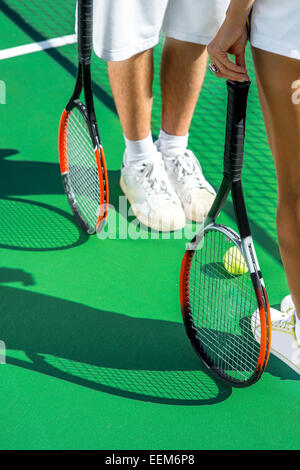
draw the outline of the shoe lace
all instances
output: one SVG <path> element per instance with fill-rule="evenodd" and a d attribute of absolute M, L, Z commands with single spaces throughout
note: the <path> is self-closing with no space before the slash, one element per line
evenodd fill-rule
<path fill-rule="evenodd" d="M 163 176 L 163 172 L 165 171 L 163 163 L 157 160 L 149 162 L 142 162 L 138 168 L 138 179 L 143 188 L 147 194 L 151 194 L 151 198 L 159 197 L 160 201 L 162 198 L 169 202 L 174 199 L 170 191 L 170 189 L 165 178 Z"/>
<path fill-rule="evenodd" d="M 186 150 L 184 153 L 174 156 L 167 157 L 167 161 L 171 163 L 173 170 L 176 175 L 179 182 L 183 182 L 187 183 L 189 190 L 196 189 L 200 189 L 207 188 L 207 183 L 203 175 L 201 167 L 199 163 L 195 161 L 195 156 L 192 151 Z"/>
<path fill-rule="evenodd" d="M 289 315 L 285 314 L 283 314 L 282 318 L 278 320 L 276 320 L 272 322 L 272 326 L 280 328 L 280 329 L 289 330 L 294 327 L 295 323 L 294 316 L 294 311 L 292 311 Z"/>

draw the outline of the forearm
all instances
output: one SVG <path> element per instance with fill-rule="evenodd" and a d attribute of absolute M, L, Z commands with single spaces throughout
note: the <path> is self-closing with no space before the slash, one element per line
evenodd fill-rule
<path fill-rule="evenodd" d="M 251 9 L 255 1 L 256 0 L 231 0 L 231 2 L 228 8 L 226 16 L 226 19 L 237 24 L 242 25 L 246 22 Z"/>

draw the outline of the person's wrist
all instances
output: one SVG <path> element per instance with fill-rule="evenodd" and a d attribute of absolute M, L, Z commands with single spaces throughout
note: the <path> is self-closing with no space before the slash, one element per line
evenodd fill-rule
<path fill-rule="evenodd" d="M 238 27 L 243 27 L 246 25 L 247 21 L 250 11 L 247 10 L 242 12 L 240 11 L 236 11 L 230 8 L 230 5 L 226 13 L 226 15 L 225 22 L 230 25 Z"/>

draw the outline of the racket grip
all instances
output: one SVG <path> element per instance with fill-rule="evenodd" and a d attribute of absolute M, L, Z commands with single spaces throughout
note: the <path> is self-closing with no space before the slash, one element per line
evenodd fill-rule
<path fill-rule="evenodd" d="M 78 44 L 79 62 L 84 65 L 89 65 L 91 62 L 92 49 L 93 39 L 93 0 L 78 0 Z"/>
<path fill-rule="evenodd" d="M 251 82 L 241 82 L 227 81 L 228 100 L 227 103 L 227 112 L 226 133 L 224 159 L 224 176 L 232 182 L 240 180 L 243 166 L 244 148 L 245 128 L 247 101 L 248 94 Z"/>

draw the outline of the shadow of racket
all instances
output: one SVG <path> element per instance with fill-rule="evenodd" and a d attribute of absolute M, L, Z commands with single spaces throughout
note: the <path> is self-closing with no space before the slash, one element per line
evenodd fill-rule
<path fill-rule="evenodd" d="M 231 389 L 220 384 L 210 377 L 194 353 L 184 334 L 182 324 L 175 322 L 131 317 L 122 314 L 95 309 L 78 303 L 7 286 L 0 286 L 0 298 L 5 299 L 5 314 L 0 317 L 1 338 L 5 341 L 7 348 L 7 363 L 95 390 L 126 398 L 154 403 L 177 405 L 202 405 L 215 404 L 228 398 L 231 394 Z M 1 279 L 9 274 L 9 282 L 13 281 L 13 273 L 3 269 Z M 15 270 L 16 279 L 23 279 L 24 275 L 20 276 L 20 271 Z M 20 350 L 24 352 L 28 359 L 23 359 Z"/>
<path fill-rule="evenodd" d="M 74 222 L 72 215 L 62 210 L 47 204 L 26 199 L 3 197 L 0 201 L 1 224 L 0 229 L 0 247 L 7 249 L 29 251 L 50 251 L 68 249 L 82 244 L 87 241 L 88 237 Z"/>

